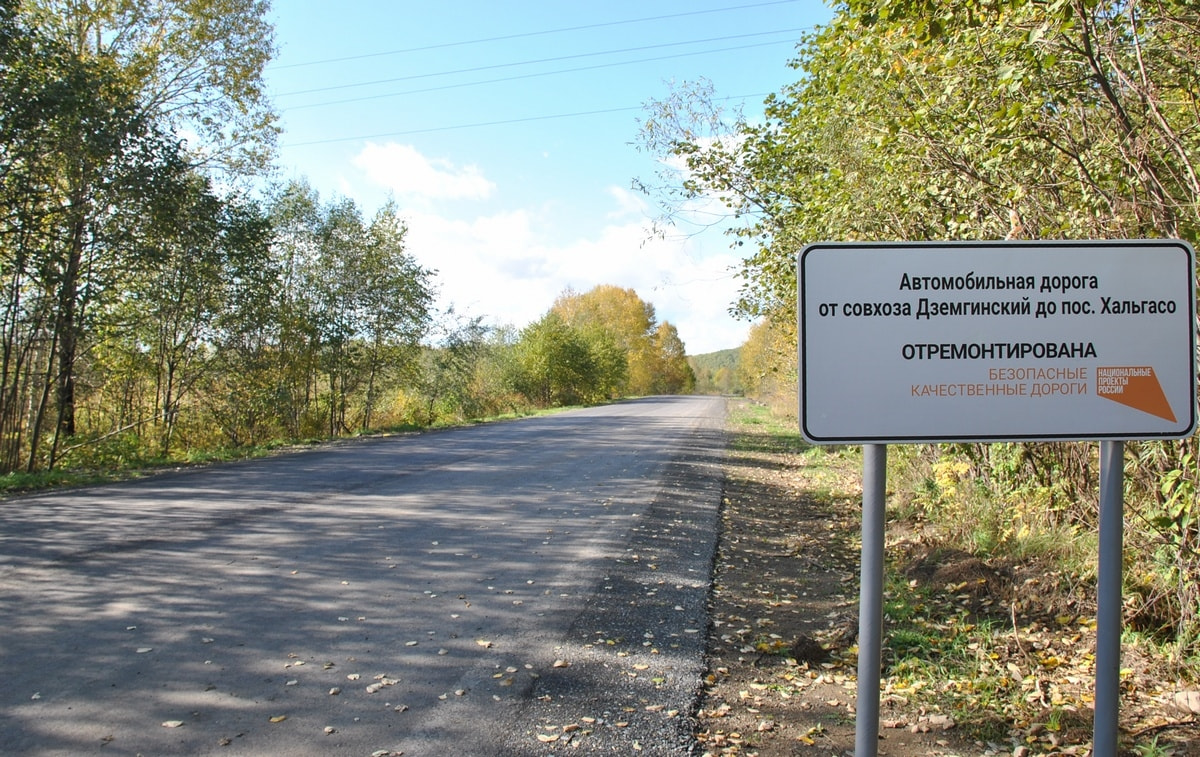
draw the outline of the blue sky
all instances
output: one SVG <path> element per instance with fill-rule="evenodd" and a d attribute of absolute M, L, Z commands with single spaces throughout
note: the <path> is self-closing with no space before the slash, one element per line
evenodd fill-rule
<path fill-rule="evenodd" d="M 596 3 L 426 2 L 276 0 L 272 13 L 279 53 L 266 76 L 284 126 L 279 163 L 284 178 L 305 178 L 327 199 L 341 195 L 354 199 L 369 217 L 389 196 L 396 200 L 409 226 L 409 250 L 425 266 L 436 270 L 441 304 L 492 323 L 522 327 L 541 316 L 566 287 L 582 292 L 602 283 L 632 288 L 678 329 L 690 355 L 739 346 L 749 325 L 726 314 L 738 288 L 732 269 L 739 259 L 723 234 L 687 228 L 664 239 L 651 239 L 647 230 L 657 211 L 630 188 L 635 178 L 651 179 L 659 166 L 634 146 L 644 103 L 668 95 L 670 83 L 710 79 L 716 94 L 754 118 L 764 97 L 795 78 L 787 64 L 803 31 L 828 20 L 831 11 L 818 0 L 724 0 Z"/>

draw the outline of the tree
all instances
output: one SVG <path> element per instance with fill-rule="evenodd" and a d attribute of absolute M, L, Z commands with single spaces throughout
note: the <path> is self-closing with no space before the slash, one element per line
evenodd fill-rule
<path fill-rule="evenodd" d="M 535 403 L 545 407 L 577 404 L 596 399 L 598 384 L 592 355 L 584 338 L 552 309 L 544 316 L 521 331 L 516 348 L 516 361 L 519 368 L 517 389 Z"/>
<path fill-rule="evenodd" d="M 6 215 L 0 221 L 0 241 L 7 300 L 5 308 L 4 424 L 28 428 L 27 465 L 33 468 L 46 426 L 54 428 L 48 462 L 53 465 L 61 438 L 76 434 L 77 378 L 80 354 L 131 270 L 139 270 L 141 250 L 133 242 L 139 230 L 152 223 L 172 201 L 184 168 L 177 145 L 138 112 L 137 101 L 110 58 L 77 59 L 60 43 L 16 23 L 9 26 L 0 77 L 4 105 L 0 118 L 0 152 L 4 156 L 0 185 Z M 18 463 L 23 433 L 7 435 L 17 446 L 4 453 L 9 467 Z M 33 408 L 27 419 L 17 420 L 21 406 Z M 38 374 L 31 373 L 34 358 L 39 363 Z"/>
<path fill-rule="evenodd" d="M 777 319 L 766 318 L 753 325 L 748 333 L 746 342 L 741 346 L 737 371 L 737 381 L 744 389 L 746 395 L 770 406 L 773 411 L 785 417 L 796 414 L 796 399 L 798 392 L 797 376 L 798 372 L 795 351 L 796 345 L 794 331 L 782 327 Z"/>
<path fill-rule="evenodd" d="M 687 359 L 683 342 L 679 337 L 676 327 L 665 320 L 656 327 L 653 339 L 655 352 L 659 360 L 659 367 L 655 375 L 654 394 L 687 394 L 695 390 L 696 377 Z"/>
<path fill-rule="evenodd" d="M 234 176 L 267 167 L 277 132 L 276 117 L 264 87 L 263 72 L 274 52 L 273 29 L 267 18 L 270 3 L 260 0 L 22 0 L 18 12 L 29 25 L 63 46 L 75 60 L 104 59 L 114 62 L 128 91 L 136 93 L 140 115 L 172 133 L 193 135 L 197 140 L 188 147 L 193 162 L 230 171 Z"/>
<path fill-rule="evenodd" d="M 2 419 L 11 445 L 3 454 L 9 468 L 17 463 L 25 447 L 27 466 L 35 467 L 45 432 L 52 431 L 47 463 L 54 465 L 62 440 L 78 433 L 79 379 L 98 344 L 116 326 L 103 320 L 118 311 L 132 273 L 146 269 L 137 256 L 149 250 L 138 241 L 173 203 L 184 176 L 198 163 L 232 169 L 263 164 L 274 135 L 271 112 L 261 86 L 261 69 L 270 54 L 270 27 L 262 21 L 264 5 L 234 0 L 195 0 L 183 4 L 151 1 L 88 3 L 31 0 L 3 5 L 0 62 L 0 182 L 5 216 L 0 231 L 7 298 Z M 185 153 L 177 134 L 184 129 L 201 138 Z"/>
<path fill-rule="evenodd" d="M 272 255 L 273 230 L 265 211 L 257 202 L 228 203 L 225 211 L 223 233 L 227 254 L 224 260 L 225 303 L 214 322 L 212 369 L 207 375 L 204 390 L 205 406 L 227 443 L 236 446 L 280 436 L 283 429 L 280 397 L 278 392 L 281 351 L 278 339 L 283 312 L 281 297 L 283 291 L 281 271 L 278 262 Z"/>
<path fill-rule="evenodd" d="M 274 393 L 283 429 L 287 437 L 298 438 L 314 433 L 322 424 L 310 421 L 309 411 L 315 395 L 318 371 L 319 341 L 311 293 L 308 288 L 309 273 L 316 265 L 319 229 L 322 214 L 319 194 L 307 182 L 294 181 L 275 189 L 267 205 L 267 213 L 272 229 L 272 257 L 279 276 L 276 330 L 271 339 L 278 353 Z"/>
<path fill-rule="evenodd" d="M 805 39 L 794 62 L 798 80 L 766 100 L 766 120 L 760 124 L 718 119 L 709 89 L 689 89 L 652 106 L 642 131 L 646 148 L 683 159 L 687 169 L 663 195 L 668 211 L 703 197 L 720 197 L 736 217 L 735 242 L 750 245 L 742 268 L 743 290 L 736 308 L 742 315 L 767 318 L 772 329 L 787 330 L 795 321 L 795 256 L 805 243 L 828 240 L 1051 239 L 1194 237 L 1200 232 L 1200 87 L 1194 72 L 1200 67 L 1200 6 L 1180 0 L 1066 0 L 1050 3 L 1016 0 L 980 4 L 937 0 L 851 0 L 840 7 L 831 22 Z M 1194 492 L 1200 489 L 1196 439 L 1136 445 L 1139 472 L 1129 490 L 1142 492 L 1140 519 L 1160 529 L 1152 539 L 1181 547 L 1195 542 Z M 973 447 L 948 451 L 967 456 L 998 503 L 1018 496 L 1035 482 L 1052 482 L 1055 489 L 1084 492 L 1092 453 L 1078 445 L 1021 445 L 996 450 L 996 460 L 1020 460 L 1021 485 Z M 1200 575 L 1200 562 L 1188 548 L 1173 548 L 1169 571 L 1175 581 L 1181 654 L 1193 654 L 1200 632 L 1192 588 Z M 771 359 L 753 360 L 752 350 L 743 353 L 743 367 L 770 368 Z M 1076 506 L 1065 519 L 1087 523 L 1092 509 Z M 1146 592 L 1148 606 L 1173 593 L 1158 587 Z"/>
<path fill-rule="evenodd" d="M 322 355 L 321 364 L 328 382 L 328 432 L 333 436 L 349 429 L 347 414 L 349 396 L 363 384 L 364 393 L 360 429 L 369 428 L 386 366 L 396 378 L 414 360 L 418 345 L 428 324 L 432 293 L 429 284 L 430 272 L 420 267 L 404 250 L 405 228 L 393 203 L 383 206 L 369 225 L 365 225 L 353 201 L 344 199 L 326 205 L 318 228 L 316 256 L 306 274 L 307 288 L 312 294 L 312 313 Z"/>
<path fill-rule="evenodd" d="M 404 241 L 407 231 L 394 202 L 389 201 L 376 213 L 367 230 L 367 244 L 353 274 L 358 279 L 357 302 L 361 323 L 360 332 L 366 343 L 367 390 L 364 405 L 362 428 L 368 430 L 386 379 L 399 380 L 409 378 L 415 370 L 420 341 L 426 334 L 430 323 L 433 294 L 431 283 L 433 272 L 423 268 L 405 250 Z"/>
<path fill-rule="evenodd" d="M 682 345 L 656 341 L 657 324 L 653 305 L 642 300 L 634 290 L 610 285 L 600 285 L 582 294 L 567 290 L 556 299 L 552 309 L 596 346 L 598 363 L 606 367 L 605 382 L 612 386 L 612 393 L 641 395 L 658 393 L 662 386 L 662 373 L 664 366 L 663 347 L 682 349 Z"/>
<path fill-rule="evenodd" d="M 430 319 L 432 272 L 421 267 L 404 249 L 406 230 L 393 203 L 382 207 L 368 224 L 355 203 L 345 197 L 325 204 L 309 185 L 295 182 L 283 188 L 271 206 L 276 228 L 276 261 L 282 276 L 280 342 L 283 365 L 281 388 L 288 398 L 290 427 L 300 431 L 316 400 L 322 402 L 321 423 L 324 433 L 335 436 L 353 429 L 371 427 L 382 392 L 410 376 Z M 352 400 L 357 401 L 358 418 L 352 418 Z M 317 386 L 319 373 L 324 393 Z"/>
<path fill-rule="evenodd" d="M 438 329 L 441 333 L 436 343 L 423 351 L 422 367 L 418 372 L 417 381 L 425 402 L 426 423 L 433 424 L 442 413 L 461 420 L 484 413 L 485 399 L 477 395 L 475 383 L 478 373 L 489 350 L 488 339 L 491 329 L 484 325 L 482 317 L 462 318 L 451 308 L 440 320 Z"/>
<path fill-rule="evenodd" d="M 128 280 L 125 295 L 116 308 L 116 327 L 109 341 L 128 356 L 122 362 L 128 366 L 143 360 L 154 389 L 149 421 L 158 431 L 157 454 L 168 456 L 189 396 L 212 382 L 212 373 L 219 368 L 235 369 L 225 384 L 236 385 L 250 376 L 247 364 L 237 365 L 220 353 L 245 347 L 231 332 L 245 339 L 252 332 L 246 327 L 255 322 L 261 360 L 262 324 L 271 312 L 270 300 L 276 285 L 267 251 L 269 229 L 256 205 L 233 198 L 218 198 L 207 178 L 189 170 L 174 196 L 174 205 L 138 237 L 147 263 Z M 116 377 L 106 376 L 101 384 Z"/>
<path fill-rule="evenodd" d="M 847 4 L 829 24 L 806 38 L 793 65 L 800 73 L 796 82 L 766 100 L 766 122 L 724 121 L 705 86 L 687 87 L 651 107 L 642 128 L 645 148 L 683 158 L 687 172 L 670 180 L 663 198 L 669 211 L 700 197 L 719 197 L 742 222 L 733 230 L 738 242 L 749 244 L 738 311 L 751 318 L 778 312 L 782 321 L 792 317 L 795 299 L 794 256 L 806 242 L 848 239 L 1124 238 L 1193 235 L 1200 196 L 1197 169 L 1196 85 L 1190 73 L 1200 61 L 1194 32 L 1200 25 L 1200 11 L 1185 2 L 1149 5 L 1137 1 L 1041 3 L 1018 0 L 987 6 L 928 0 L 865 0 Z"/>

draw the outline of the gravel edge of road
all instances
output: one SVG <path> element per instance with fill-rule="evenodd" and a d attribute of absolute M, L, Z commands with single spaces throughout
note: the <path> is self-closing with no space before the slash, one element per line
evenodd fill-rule
<path fill-rule="evenodd" d="M 708 605 L 718 538 L 725 474 L 724 465 L 729 437 L 724 427 L 697 429 L 698 439 L 667 464 L 662 486 L 616 559 L 602 569 L 601 582 L 570 624 L 567 636 L 559 641 L 567 666 L 552 668 L 536 682 L 505 745 L 496 745 L 498 754 L 525 757 L 553 754 L 566 749 L 578 754 L 635 754 L 676 757 L 695 753 L 694 732 L 707 663 L 705 653 L 710 621 Z M 619 597 L 638 597 L 621 607 Z"/>

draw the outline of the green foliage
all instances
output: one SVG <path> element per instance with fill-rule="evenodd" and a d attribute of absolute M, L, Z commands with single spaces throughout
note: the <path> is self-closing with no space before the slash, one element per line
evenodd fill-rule
<path fill-rule="evenodd" d="M 76 59 L 105 59 L 117 66 L 125 88 L 137 94 L 141 115 L 173 134 L 189 134 L 189 162 L 227 171 L 232 179 L 267 168 L 278 127 L 261 75 L 274 52 L 273 29 L 268 19 L 269 4 L 263 0 L 189 0 L 167 3 L 150 0 L 129 0 L 117 3 L 80 3 L 69 0 L 22 0 L 19 7 L 20 19 L 60 45 L 67 54 Z"/>
<path fill-rule="evenodd" d="M 630 290 L 604 286 L 577 299 L 575 319 L 545 319 L 518 334 L 447 316 L 432 335 L 433 276 L 406 251 L 407 227 L 391 201 L 369 217 L 349 198 L 325 199 L 303 181 L 270 187 L 260 205 L 239 190 L 267 164 L 277 131 L 261 74 L 274 49 L 263 0 L 134 1 L 96 5 L 56 0 L 0 1 L 0 471 L 138 466 L 150 461 L 191 460 L 217 449 L 253 449 L 272 440 L 322 438 L 528 411 L 533 405 L 597 402 L 627 393 L 691 391 L 694 379 L 676 330 Z"/>
<path fill-rule="evenodd" d="M 821 447 L 811 447 L 803 440 L 793 419 L 773 412 L 765 405 L 752 402 L 739 402 L 731 406 L 728 425 L 742 430 L 730 441 L 731 449 L 739 451 L 778 453 L 795 453 L 806 452 L 818 456 L 839 454 L 841 448 Z"/>
<path fill-rule="evenodd" d="M 688 361 L 696 378 L 695 393 L 706 394 L 743 394 L 744 390 L 737 378 L 740 358 L 740 349 L 735 348 L 701 355 L 689 356 Z"/>
<path fill-rule="evenodd" d="M 740 349 L 737 371 L 737 381 L 743 388 L 746 395 L 770 406 L 773 411 L 782 416 L 795 418 L 797 414 L 798 376 L 796 353 L 796 333 L 793 323 L 769 317 L 758 322 L 751 328 L 747 340 Z"/>
<path fill-rule="evenodd" d="M 436 345 L 423 349 L 420 367 L 412 381 L 424 401 L 422 422 L 431 426 L 443 418 L 459 422 L 496 413 L 502 403 L 495 386 L 487 387 L 487 376 L 493 372 L 502 373 L 503 369 L 493 358 L 503 346 L 492 340 L 492 330 L 485 326 L 481 317 L 461 319 L 451 309 L 436 327 L 441 333 Z"/>
<path fill-rule="evenodd" d="M 768 98 L 761 124 L 719 111 L 710 86 L 687 83 L 648 109 L 642 132 L 644 148 L 683 163 L 687 172 L 667 176 L 660 195 L 667 220 L 696 200 L 721 199 L 734 217 L 733 242 L 745 250 L 738 312 L 785 331 L 796 318 L 795 255 L 806 243 L 837 240 L 1054 239 L 1173 237 L 1194 240 L 1200 230 L 1200 85 L 1200 7 L 1186 2 L 1159 3 L 1007 0 L 993 4 L 942 0 L 854 0 L 839 6 L 832 21 L 803 40 L 794 63 L 796 81 Z M 909 457 L 901 465 L 913 492 L 903 506 L 970 550 L 1056 554 L 1087 574 L 1077 555 L 1095 530 L 1095 447 L 1083 444 L 959 445 Z M 1195 441 L 1130 445 L 1127 466 L 1129 520 L 1128 623 L 1170 643 L 1175 660 L 1195 659 L 1200 648 L 1200 570 L 1196 516 L 1200 486 Z M 763 394 L 763 380 L 782 377 L 795 352 L 779 358 L 761 334 L 754 334 L 741 359 L 748 394 Z"/>
<path fill-rule="evenodd" d="M 519 371 L 516 381 L 517 390 L 541 407 L 572 405 L 606 399 L 611 386 L 583 334 L 570 326 L 553 310 L 523 330 L 516 346 L 516 361 Z"/>
<path fill-rule="evenodd" d="M 1134 745 L 1133 752 L 1140 757 L 1173 757 L 1176 753 L 1175 749 L 1167 743 L 1160 743 L 1157 733 L 1149 741 L 1145 741 Z"/>
<path fill-rule="evenodd" d="M 142 439 L 136 433 L 127 432 L 89 438 L 75 438 L 71 447 L 63 452 L 63 464 L 69 467 L 90 471 L 123 470 L 143 464 L 154 458 L 153 454 L 144 444 Z"/>
<path fill-rule="evenodd" d="M 568 289 L 556 299 L 552 309 L 572 328 L 578 331 L 591 346 L 598 378 L 609 396 L 635 396 L 657 394 L 689 393 L 694 386 L 695 378 L 687 362 L 684 346 L 674 326 L 668 322 L 657 322 L 653 305 L 642 300 L 634 290 L 601 284 L 582 295 Z"/>
<path fill-rule="evenodd" d="M 767 99 L 765 124 L 723 119 L 707 86 L 685 86 L 651 108 L 642 130 L 646 148 L 683 159 L 689 173 L 669 186 L 664 200 L 669 211 L 699 197 L 719 197 L 742 222 L 732 233 L 749 247 L 738 310 L 753 318 L 778 311 L 782 321 L 795 312 L 794 255 L 806 242 L 849 239 L 1134 238 L 1148 236 L 1192 236 L 1197 227 L 1197 90 L 1192 74 L 1200 58 L 1196 37 L 1200 14 L 1188 4 L 1056 3 L 1011 2 L 995 6 L 933 2 L 860 2 L 847 7 L 800 45 L 798 81 Z"/>

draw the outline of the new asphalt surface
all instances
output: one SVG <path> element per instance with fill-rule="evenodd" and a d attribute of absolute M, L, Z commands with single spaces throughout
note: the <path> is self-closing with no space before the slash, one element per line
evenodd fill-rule
<path fill-rule="evenodd" d="M 703 674 L 706 607 L 722 484 L 724 400 L 706 397 L 659 397 L 535 418 L 424 434 L 350 441 L 262 460 L 158 475 L 139 481 L 0 500 L 0 755 L 391 755 L 690 754 L 693 713 Z"/>

